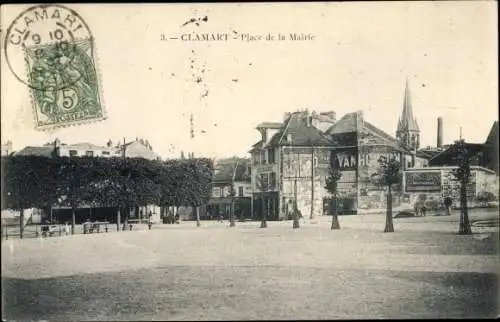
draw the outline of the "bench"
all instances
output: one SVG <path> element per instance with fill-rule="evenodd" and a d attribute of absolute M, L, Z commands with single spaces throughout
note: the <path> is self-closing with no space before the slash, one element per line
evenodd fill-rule
<path fill-rule="evenodd" d="M 105 233 L 106 231 L 107 233 L 109 229 L 108 224 L 109 226 L 109 222 L 105 221 L 107 222 L 87 222 L 83 224 L 83 233 L 86 234 L 90 234 L 95 233 L 93 232 L 100 233 L 101 231 L 101 226 L 105 225 L 104 226 Z"/>
<path fill-rule="evenodd" d="M 41 228 L 41 235 L 44 237 L 48 237 L 46 236 L 52 237 L 56 232 L 60 232 L 60 230 L 59 226 L 55 225 L 42 225 Z M 37 231 L 36 233 L 38 237 L 39 232 Z"/>

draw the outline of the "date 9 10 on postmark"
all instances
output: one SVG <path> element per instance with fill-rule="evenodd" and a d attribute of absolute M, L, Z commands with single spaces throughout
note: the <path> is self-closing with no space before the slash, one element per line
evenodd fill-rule
<path fill-rule="evenodd" d="M 103 107 L 97 69 L 95 62 L 93 37 L 86 23 L 75 11 L 60 5 L 43 5 L 32 7 L 21 13 L 12 23 L 6 33 L 5 50 L 6 60 L 12 73 L 30 89 L 36 130 L 44 130 L 99 121 L 105 119 L 105 111 Z"/>

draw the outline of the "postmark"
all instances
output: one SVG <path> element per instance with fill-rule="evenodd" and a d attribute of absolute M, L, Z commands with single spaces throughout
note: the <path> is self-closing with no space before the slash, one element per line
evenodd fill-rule
<path fill-rule="evenodd" d="M 85 21 L 73 10 L 61 5 L 41 5 L 28 8 L 16 17 L 7 30 L 4 45 L 5 58 L 11 71 L 17 79 L 30 88 L 36 129 L 43 130 L 103 120 L 105 117 L 95 60 L 94 39 Z"/>

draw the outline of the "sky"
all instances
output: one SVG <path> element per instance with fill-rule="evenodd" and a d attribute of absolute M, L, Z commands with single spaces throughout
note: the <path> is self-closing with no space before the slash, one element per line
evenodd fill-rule
<path fill-rule="evenodd" d="M 11 139 L 15 150 L 43 144 L 56 138 L 66 143 L 87 142 L 104 145 L 110 138 L 113 142 L 143 138 L 149 140 L 155 152 L 164 157 L 178 157 L 182 151 L 210 157 L 247 156 L 251 146 L 261 138 L 256 126 L 263 121 L 282 121 L 284 113 L 298 110 L 335 111 L 338 119 L 346 113 L 362 110 L 368 121 L 394 136 L 403 104 L 405 80 L 409 80 L 413 109 L 421 130 L 421 146 L 435 146 L 437 117 L 443 117 L 445 144 L 459 138 L 460 126 L 465 141 L 483 143 L 494 121 L 498 119 L 498 79 L 497 4 L 492 1 L 398 2 L 242 4 L 130 4 L 70 5 L 87 23 L 95 39 L 94 53 L 102 100 L 108 119 L 94 123 L 44 131 L 35 130 L 30 89 L 14 77 L 6 63 L 3 43 L 8 24 L 28 6 L 2 6 L 1 117 L 2 144 Z M 167 38 L 197 33 L 227 33 L 241 38 L 224 41 L 185 41 Z M 288 38 L 290 33 L 313 35 L 313 40 L 293 41 Z M 264 40 L 242 41 L 241 34 L 262 35 Z M 286 36 L 286 40 L 265 41 L 267 34 Z M 190 137 L 190 117 L 192 113 L 195 138 Z M 192 18 L 199 22 L 184 24 Z M 162 34 L 169 40 L 161 41 Z"/>

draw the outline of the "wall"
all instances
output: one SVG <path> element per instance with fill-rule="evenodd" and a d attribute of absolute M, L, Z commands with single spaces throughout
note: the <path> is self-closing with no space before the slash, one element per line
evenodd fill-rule
<path fill-rule="evenodd" d="M 151 150 L 150 149 L 139 142 L 135 141 L 137 142 L 133 142 L 126 147 L 126 157 L 131 158 L 133 158 L 138 157 L 152 160 L 157 158 L 159 156 Z"/>
<path fill-rule="evenodd" d="M 326 148 L 320 147 L 314 148 L 314 172 L 313 169 L 313 152 L 311 148 L 297 147 L 283 147 L 282 153 L 283 165 L 281 176 L 280 205 L 281 216 L 284 216 L 284 206 L 294 199 L 295 180 L 297 183 L 297 207 L 305 218 L 309 218 L 311 214 L 311 206 L 313 211 L 313 216 L 319 216 L 323 215 L 323 198 L 330 197 L 325 188 L 325 180 L 328 173 L 329 161 L 331 148 Z M 313 197 L 313 187 L 314 189 L 314 200 Z"/>
<path fill-rule="evenodd" d="M 239 197 L 239 188 L 242 187 L 243 189 L 243 197 L 245 197 L 250 198 L 252 195 L 252 186 L 250 182 L 237 181 L 234 183 L 234 187 L 235 191 L 237 197 Z"/>
<path fill-rule="evenodd" d="M 257 186 L 257 182 L 258 182 L 257 178 L 260 174 L 273 172 L 276 173 L 276 178 L 278 182 L 279 180 L 279 158 L 277 153 L 275 154 L 276 162 L 273 164 L 253 164 L 251 174 L 251 187 L 253 192 L 255 193 L 259 193 L 260 191 L 258 187 Z M 277 184 L 277 186 L 270 190 L 271 191 L 278 191 L 279 188 Z"/>
<path fill-rule="evenodd" d="M 226 183 L 228 184 L 219 184 L 213 185 L 212 189 L 212 193 L 211 197 L 214 198 L 226 198 L 230 197 L 231 187 L 231 183 Z M 235 197 L 239 197 L 239 188 L 242 187 L 243 189 L 243 197 L 251 198 L 252 194 L 252 187 L 250 182 L 238 181 L 234 182 L 234 187 Z"/>
<path fill-rule="evenodd" d="M 111 149 L 105 149 L 107 148 L 99 149 L 91 148 L 87 149 L 83 149 L 79 147 L 73 147 L 71 145 L 67 146 L 60 146 L 59 150 L 59 154 L 60 156 L 69 157 L 70 155 L 70 150 L 76 150 L 77 152 L 77 156 L 84 156 L 86 155 L 86 151 L 93 151 L 95 157 L 105 157 L 120 156 L 120 154 L 115 154 L 115 151 Z M 104 152 L 109 152 L 109 154 L 107 155 L 102 153 Z"/>
<path fill-rule="evenodd" d="M 387 198 L 386 187 L 381 185 L 376 185 L 371 181 L 371 176 L 379 170 L 379 160 L 381 157 L 390 158 L 394 158 L 400 162 L 402 154 L 395 149 L 389 146 L 360 146 L 358 156 L 359 160 L 358 171 L 358 185 L 359 193 L 357 202 L 358 212 L 377 210 L 378 211 L 386 208 L 387 202 Z M 393 185 L 392 190 L 392 195 L 393 207 L 397 208 L 400 206 L 401 194 L 401 185 Z"/>
<path fill-rule="evenodd" d="M 409 207 L 413 207 L 413 205 L 420 195 L 425 195 L 427 199 L 433 199 L 437 201 L 439 207 L 443 207 L 443 201 L 445 197 L 450 196 L 454 202 L 453 207 L 460 208 L 460 183 L 456 181 L 452 173 L 454 167 L 431 167 L 429 168 L 417 169 L 404 172 L 404 191 L 409 199 Z M 477 195 L 484 191 L 488 191 L 493 193 L 498 196 L 498 180 L 495 174 L 480 167 L 472 167 L 470 183 L 467 185 L 468 207 L 476 207 L 481 205 L 476 200 Z"/>

